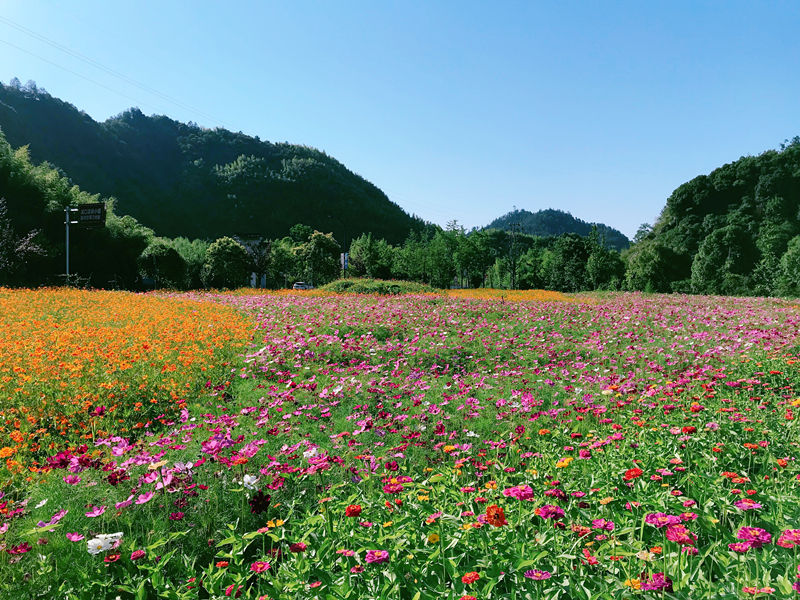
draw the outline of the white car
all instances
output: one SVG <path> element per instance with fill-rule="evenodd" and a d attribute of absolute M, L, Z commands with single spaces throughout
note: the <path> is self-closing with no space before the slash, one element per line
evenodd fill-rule
<path fill-rule="evenodd" d="M 295 282 L 292 287 L 293 290 L 308 290 L 313 289 L 313 286 L 304 282 Z"/>

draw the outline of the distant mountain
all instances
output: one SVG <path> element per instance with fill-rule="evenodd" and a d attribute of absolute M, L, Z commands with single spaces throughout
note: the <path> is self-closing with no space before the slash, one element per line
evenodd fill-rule
<path fill-rule="evenodd" d="M 213 239 L 224 235 L 253 233 L 272 238 L 285 236 L 292 225 L 301 222 L 324 232 L 332 232 L 339 242 L 347 242 L 365 231 L 395 244 L 405 239 L 411 230 L 423 227 L 422 221 L 407 214 L 377 187 L 351 171 L 335 159 L 314 148 L 286 143 L 272 143 L 220 128 L 206 129 L 162 116 L 147 116 L 134 107 L 100 124 L 71 105 L 31 85 L 15 85 L 0 85 L 0 128 L 12 147 L 27 145 L 33 162 L 46 161 L 65 171 L 82 188 L 118 199 L 117 213 L 131 215 L 160 235 Z"/>
<path fill-rule="evenodd" d="M 564 211 L 552 209 L 548 209 L 535 212 L 524 210 L 516 210 L 508 213 L 496 219 L 483 229 L 510 229 L 513 223 L 519 223 L 521 233 L 544 237 L 556 236 L 566 233 L 573 233 L 583 236 L 588 236 L 591 232 L 592 226 L 596 226 L 599 234 L 605 241 L 607 247 L 622 250 L 629 246 L 630 242 L 626 236 L 619 231 L 603 224 L 589 223 L 575 217 Z"/>

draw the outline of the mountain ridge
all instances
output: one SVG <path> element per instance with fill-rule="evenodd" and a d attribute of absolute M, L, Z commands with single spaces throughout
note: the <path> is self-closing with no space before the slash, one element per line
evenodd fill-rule
<path fill-rule="evenodd" d="M 396 243 L 425 224 L 394 203 L 379 188 L 322 151 L 307 146 L 271 142 L 221 128 L 207 129 L 159 115 L 147 116 L 135 107 L 99 123 L 72 105 L 34 86 L 18 87 L 0 84 L 0 128 L 12 147 L 27 145 L 33 160 L 49 162 L 65 172 L 84 189 L 117 198 L 119 213 L 133 216 L 160 235 L 210 239 L 232 234 L 254 233 L 273 238 L 282 236 L 298 221 L 322 231 L 331 231 L 340 241 L 368 232 Z"/>
<path fill-rule="evenodd" d="M 590 223 L 574 217 L 568 212 L 551 208 L 534 212 L 524 209 L 516 209 L 493 220 L 484 229 L 508 229 L 514 224 L 519 224 L 520 232 L 541 237 L 558 236 L 567 233 L 574 233 L 584 237 L 591 234 L 594 225 L 600 237 L 605 239 L 606 246 L 620 251 L 626 249 L 630 244 L 630 240 L 619 231 L 607 225 L 600 223 Z"/>

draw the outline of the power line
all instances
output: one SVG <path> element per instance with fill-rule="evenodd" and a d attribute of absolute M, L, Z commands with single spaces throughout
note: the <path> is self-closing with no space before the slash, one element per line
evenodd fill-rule
<path fill-rule="evenodd" d="M 45 43 L 104 72 L 146 92 L 154 95 L 172 104 L 223 125 L 228 126 L 225 122 L 195 107 L 170 96 L 152 87 L 142 83 L 83 54 L 11 20 L 6 17 L 0 16 L 1 22 L 27 35 Z M 54 64 L 51 62 L 38 56 L 36 57 Z"/>
<path fill-rule="evenodd" d="M 141 103 L 139 100 L 112 88 L 61 65 L 6 40 L 0 39 L 0 43 L 3 43 L 36 58 L 54 66 L 91 83 L 130 100 L 141 106 L 149 106 L 154 109 L 149 103 Z"/>

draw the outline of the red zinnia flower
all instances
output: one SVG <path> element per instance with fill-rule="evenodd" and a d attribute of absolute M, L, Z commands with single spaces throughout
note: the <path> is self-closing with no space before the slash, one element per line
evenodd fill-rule
<path fill-rule="evenodd" d="M 477 572 L 469 572 L 463 575 L 461 579 L 463 583 L 468 585 L 476 581 L 481 578 Z"/>
<path fill-rule="evenodd" d="M 643 470 L 639 468 L 631 468 L 624 473 L 623 479 L 626 481 L 630 481 L 641 476 L 643 474 Z"/>
<path fill-rule="evenodd" d="M 497 505 L 489 505 L 486 510 L 486 514 L 487 522 L 496 527 L 498 527 L 509 524 L 506 520 L 503 509 Z"/>
<path fill-rule="evenodd" d="M 362 511 L 362 507 L 359 505 L 350 505 L 346 508 L 345 515 L 348 517 L 358 517 Z"/>

